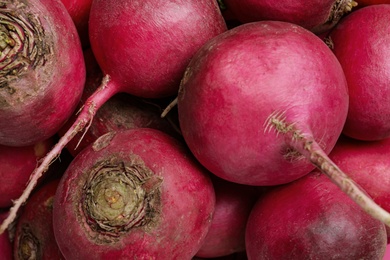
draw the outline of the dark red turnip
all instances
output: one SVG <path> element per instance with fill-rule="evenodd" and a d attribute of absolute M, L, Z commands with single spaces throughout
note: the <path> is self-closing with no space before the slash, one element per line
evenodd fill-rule
<path fill-rule="evenodd" d="M 299 26 L 290 23 L 274 21 L 264 21 L 240 25 L 214 38 L 204 45 L 191 61 L 183 78 L 178 98 L 179 121 L 183 137 L 194 155 L 209 171 L 222 178 L 234 182 L 251 185 L 276 185 L 290 182 L 304 176 L 317 166 L 369 213 L 390 225 L 390 214 L 376 204 L 327 157 L 337 140 L 343 128 L 348 108 L 348 96 L 346 80 L 339 62 L 324 42 L 311 32 Z"/>
<path fill-rule="evenodd" d="M 301 26 L 307 29 L 317 33 L 323 32 L 333 27 L 344 15 L 352 10 L 357 4 L 354 0 L 318 0 L 314 1 L 298 0 L 277 1 L 271 0 L 222 0 L 226 7 L 226 9 L 230 11 L 236 19 L 243 23 L 265 20 L 273 20 L 290 22 Z"/>
<path fill-rule="evenodd" d="M 248 220 L 245 243 L 248 259 L 315 259 L 319 260 L 340 259 L 359 259 L 382 260 L 386 249 L 387 241 L 385 226 L 380 222 L 372 218 L 363 211 L 342 192 L 325 176 L 319 172 L 315 171 L 296 181 L 271 190 L 259 199 L 252 211 Z"/>
<path fill-rule="evenodd" d="M 192 156 L 184 145 L 176 139 L 158 130 L 142 128 L 116 132 L 111 132 L 103 136 L 76 156 L 62 178 L 55 197 L 53 213 L 55 237 L 65 258 L 74 260 L 81 259 L 191 259 L 200 248 L 210 226 L 215 204 L 215 193 L 209 174 Z"/>
<path fill-rule="evenodd" d="M 58 259 L 56 260 L 64 259 L 58 247 L 54 236 L 53 227 L 53 201 L 59 181 L 58 179 L 49 182 L 38 188 L 23 208 L 20 216 L 17 221 L 16 226 L 14 242 L 14 259 L 17 260 L 32 259 L 49 260 Z"/>
<path fill-rule="evenodd" d="M 89 45 L 88 25 L 89 15 L 92 3 L 93 0 L 61 0 L 65 7 L 69 13 L 75 25 L 79 35 L 83 48 L 87 48 L 90 44 Z"/>
<path fill-rule="evenodd" d="M 255 187 L 229 182 L 219 178 L 212 178 L 216 195 L 216 201 L 215 210 L 212 222 L 206 237 L 201 247 L 195 256 L 199 257 L 212 258 L 231 255 L 245 251 L 245 229 L 248 217 L 255 202 L 259 196 L 260 190 Z"/>
<path fill-rule="evenodd" d="M 12 147 L 0 145 L 0 197 L 0 208 L 7 208 L 12 206 L 12 201 L 18 198 L 23 192 L 30 178 L 31 173 L 36 167 L 40 159 L 48 152 L 49 152 L 54 142 L 53 138 L 48 138 L 50 139 L 36 143 L 38 144 L 22 147 Z"/>
<path fill-rule="evenodd" d="M 5 260 L 13 260 L 13 255 L 12 244 L 11 239 L 7 230 L 1 234 L 0 235 L 0 259 Z M 0 221 L 3 221 L 6 217 L 7 213 L 5 212 L 0 212 Z"/>
<path fill-rule="evenodd" d="M 1 62 L 0 71 L 0 144 L 10 146 L 25 146 L 34 144 L 52 137 L 70 116 L 78 103 L 83 89 L 85 78 L 85 69 L 80 42 L 76 29 L 67 11 L 59 0 L 37 0 L 33 1 L 15 0 L 0 3 L 0 58 Z"/>
<path fill-rule="evenodd" d="M 354 180 L 371 196 L 373 200 L 385 210 L 390 211 L 390 160 L 390 137 L 384 140 L 368 142 L 366 141 L 361 141 L 346 137 L 342 137 L 338 141 L 329 156 L 338 166 L 348 173 L 349 176 Z M 388 235 L 390 239 L 390 231 Z"/>
<path fill-rule="evenodd" d="M 373 5 L 359 9 L 343 19 L 340 22 L 332 31 L 329 36 L 333 46 L 333 50 L 343 68 L 348 83 L 350 98 L 350 102 L 348 115 L 343 132 L 347 135 L 354 138 L 364 140 L 378 140 L 390 137 L 390 103 L 388 99 L 390 94 L 390 5 Z"/>
<path fill-rule="evenodd" d="M 24 193 L 15 203 L 8 218 L 3 223 L 0 228 L 0 234 L 16 215 L 18 208 L 28 197 L 36 182 L 70 140 L 79 132 L 83 131 L 92 120 L 96 112 L 106 101 L 119 92 L 125 92 L 132 95 L 153 98 L 168 96 L 176 93 L 185 68 L 196 51 L 208 40 L 226 30 L 226 24 L 219 9 L 217 2 L 208 0 L 161 0 L 123 1 L 119 4 L 113 0 L 94 0 L 90 11 L 89 28 L 90 42 L 95 56 L 105 76 L 101 85 L 96 91 L 86 102 L 77 119 L 33 173 L 31 180 Z M 62 100 L 67 98 L 61 96 Z"/>

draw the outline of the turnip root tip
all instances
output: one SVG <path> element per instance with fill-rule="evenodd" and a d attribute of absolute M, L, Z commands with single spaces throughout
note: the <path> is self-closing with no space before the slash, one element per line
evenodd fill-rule
<path fill-rule="evenodd" d="M 264 124 L 265 128 L 265 131 L 269 132 L 275 129 L 276 135 L 280 134 L 284 135 L 286 143 L 290 145 L 291 147 L 304 156 L 323 173 L 330 178 L 333 183 L 334 183 L 354 201 L 367 213 L 374 218 L 379 220 L 389 227 L 390 227 L 390 214 L 376 203 L 349 177 L 333 162 L 314 139 L 311 135 L 301 133 L 301 131 L 295 127 L 295 123 L 287 123 L 283 112 L 276 111 L 270 115 Z"/>

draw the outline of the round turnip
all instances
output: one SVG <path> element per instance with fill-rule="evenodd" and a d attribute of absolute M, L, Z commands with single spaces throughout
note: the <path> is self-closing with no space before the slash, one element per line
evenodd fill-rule
<path fill-rule="evenodd" d="M 322 174 L 317 170 L 294 182 L 273 189 L 260 198 L 254 207 L 248 219 L 245 242 L 248 259 L 314 259 L 318 260 L 341 259 L 359 259 L 382 260 L 386 249 L 387 241 L 385 226 L 379 221 L 372 218 L 363 211 Z"/>
<path fill-rule="evenodd" d="M 290 22 L 301 26 L 314 32 L 319 33 L 328 30 L 337 24 L 341 17 L 350 12 L 357 4 L 354 0 L 319 0 L 313 1 L 299 0 L 301 1 L 293 0 L 282 1 L 266 0 L 223 0 L 227 10 L 229 10 L 240 22 L 245 23 L 264 20 L 274 20 Z"/>
<path fill-rule="evenodd" d="M 208 172 L 196 161 L 182 142 L 158 130 L 143 128 L 138 128 L 117 132 L 111 132 L 101 137 L 77 155 L 65 172 L 55 194 L 53 213 L 53 223 L 56 240 L 65 259 L 191 259 L 200 248 L 210 226 L 215 206 L 215 192 Z"/>
<path fill-rule="evenodd" d="M 53 138 L 49 138 L 49 139 L 30 146 L 18 147 L 0 146 L 0 177 L 1 181 L 0 186 L 0 208 L 7 208 L 12 206 L 12 201 L 18 198 L 22 194 L 24 189 L 30 178 L 31 173 L 37 165 L 39 160 L 48 152 L 49 152 L 54 142 Z"/>
<path fill-rule="evenodd" d="M 36 191 L 31 197 L 24 207 L 16 224 L 13 256 L 14 254 L 14 260 L 35 259 L 49 260 L 56 259 L 65 259 L 62 255 L 58 247 L 54 236 L 53 227 L 53 201 L 59 181 L 58 179 L 46 183 L 38 189 Z"/>
<path fill-rule="evenodd" d="M 349 176 L 354 180 L 371 196 L 373 200 L 385 210 L 390 211 L 390 162 L 388 159 L 390 156 L 390 138 L 378 141 L 361 141 L 343 136 L 338 141 L 329 156 L 338 166 L 348 173 Z M 390 233 L 389 231 L 388 236 L 390 241 Z"/>
<path fill-rule="evenodd" d="M 178 97 L 179 122 L 184 139 L 195 156 L 209 171 L 222 178 L 234 182 L 250 185 L 278 185 L 293 181 L 309 173 L 316 166 L 326 174 L 344 191 L 367 211 L 375 217 L 390 225 L 390 214 L 382 209 L 329 159 L 327 155 L 334 146 L 343 128 L 348 110 L 348 92 L 346 80 L 342 69 L 337 59 L 325 43 L 313 33 L 295 24 L 277 21 L 260 21 L 241 25 L 215 37 L 202 47 L 190 62 L 183 79 Z"/>
<path fill-rule="evenodd" d="M 390 5 L 372 5 L 360 9 L 352 13 L 340 21 L 338 25 L 329 33 L 329 38 L 333 46 L 333 51 L 338 59 L 345 73 L 348 84 L 350 99 L 349 110 L 343 133 L 354 138 L 364 140 L 378 140 L 390 137 L 390 102 L 387 101 L 390 94 L 390 29 L 389 25 L 390 21 Z"/>
<path fill-rule="evenodd" d="M 173 95 L 178 90 L 180 80 L 189 61 L 197 50 L 208 40 L 226 30 L 226 24 L 222 16 L 217 3 L 209 0 L 163 0 L 121 1 L 120 5 L 117 0 L 94 0 L 91 7 L 89 21 L 89 35 L 91 47 L 98 62 L 105 75 L 101 85 L 85 103 L 76 120 L 55 146 L 44 158 L 39 166 L 32 174 L 31 180 L 20 198 L 16 200 L 7 219 L 0 225 L 0 234 L 15 217 L 18 210 L 28 197 L 40 177 L 71 139 L 79 132 L 85 130 L 92 120 L 96 112 L 106 101 L 119 92 L 124 92 L 137 96 L 155 98 Z M 66 100 L 66 96 L 58 95 L 62 100 Z M 73 63 L 67 61 L 67 65 Z"/>
<path fill-rule="evenodd" d="M 248 217 L 254 204 L 259 196 L 260 191 L 255 187 L 229 182 L 219 178 L 212 178 L 216 197 L 215 211 L 213 217 L 212 222 L 202 246 L 196 254 L 197 257 L 213 258 L 231 255 L 245 251 L 245 229 Z"/>
<path fill-rule="evenodd" d="M 1 62 L 0 71 L 0 144 L 10 146 L 28 146 L 47 139 L 54 135 L 73 112 L 81 96 L 85 80 L 85 68 L 80 41 L 74 23 L 62 3 L 58 0 L 37 0 L 33 1 L 15 0 L 0 3 L 0 58 Z"/>

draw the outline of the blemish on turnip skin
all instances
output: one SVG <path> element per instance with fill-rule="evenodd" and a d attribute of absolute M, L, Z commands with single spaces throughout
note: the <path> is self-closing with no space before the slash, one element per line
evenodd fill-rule
<path fill-rule="evenodd" d="M 117 132 L 108 132 L 100 137 L 93 143 L 92 147 L 94 151 L 99 151 L 103 149 L 108 146 L 113 138 L 115 137 L 116 133 Z"/>
<path fill-rule="evenodd" d="M 39 242 L 39 240 L 35 237 L 30 228 L 28 225 L 26 225 L 22 227 L 22 231 L 19 237 L 18 236 L 19 242 L 19 246 L 18 255 L 20 259 L 42 259 L 42 253 L 40 249 L 41 249 Z"/>

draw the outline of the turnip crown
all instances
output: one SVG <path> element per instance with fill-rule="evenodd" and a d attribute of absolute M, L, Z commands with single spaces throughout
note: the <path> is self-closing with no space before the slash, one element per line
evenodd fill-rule
<path fill-rule="evenodd" d="M 154 174 L 139 158 L 134 158 L 133 162 L 126 162 L 119 160 L 114 156 L 110 158 L 99 162 L 89 171 L 83 188 L 84 192 L 84 196 L 81 202 L 80 210 L 91 230 L 91 236 L 97 238 L 96 233 L 104 234 L 105 239 L 119 237 L 121 233 L 125 233 L 133 228 L 151 225 L 158 215 L 160 204 L 160 187 L 162 179 Z"/>

